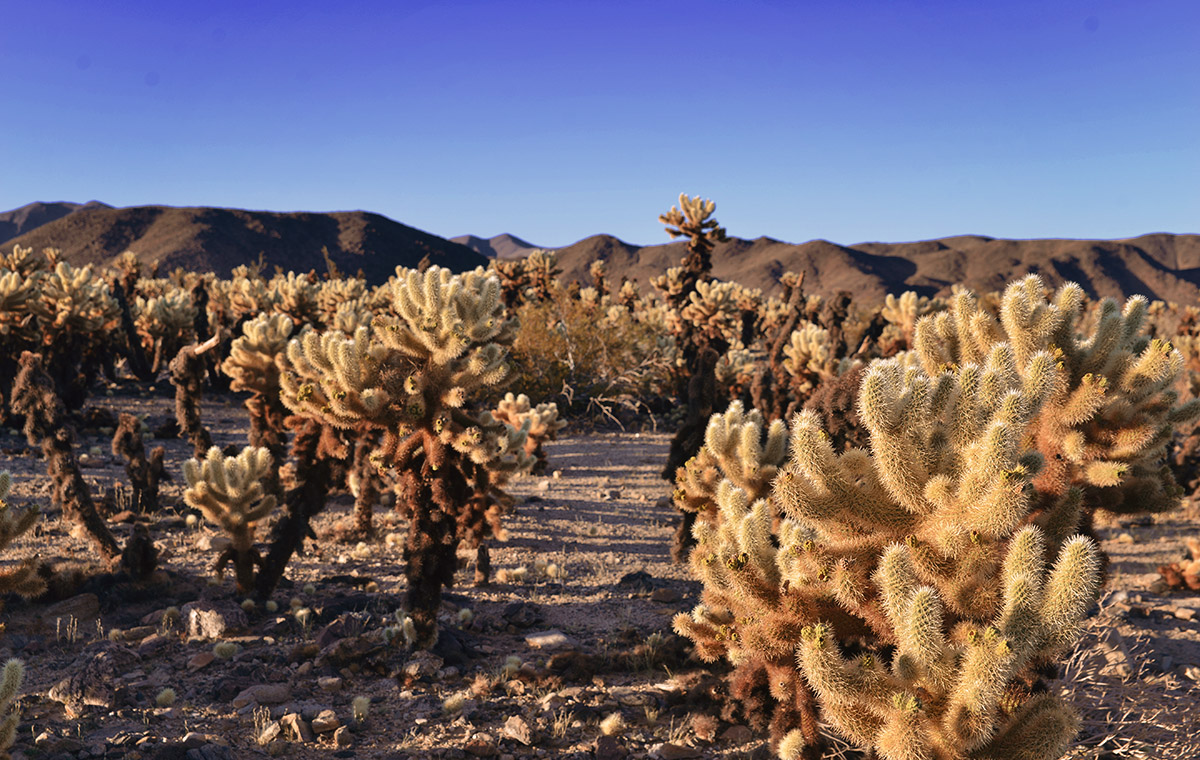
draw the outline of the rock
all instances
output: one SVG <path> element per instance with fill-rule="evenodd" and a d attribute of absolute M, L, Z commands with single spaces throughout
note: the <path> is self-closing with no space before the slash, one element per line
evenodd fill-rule
<path fill-rule="evenodd" d="M 527 746 L 531 746 L 533 742 L 533 733 L 528 723 L 521 717 L 517 715 L 512 715 L 505 723 L 503 727 L 503 734 L 507 737 L 517 741 Z"/>
<path fill-rule="evenodd" d="M 497 754 L 495 743 L 491 736 L 483 732 L 475 734 L 469 738 L 463 748 L 468 753 L 477 757 L 491 757 Z"/>
<path fill-rule="evenodd" d="M 219 553 L 224 551 L 232 546 L 232 541 L 228 536 L 212 535 L 204 535 L 199 538 L 196 543 L 197 548 L 204 551 L 213 551 Z"/>
<path fill-rule="evenodd" d="M 519 601 L 510 603 L 503 609 L 502 616 L 505 622 L 518 628 L 529 628 L 542 620 L 542 614 L 534 604 Z"/>
<path fill-rule="evenodd" d="M 210 744 L 225 744 L 229 743 L 223 737 L 213 734 L 208 734 L 191 731 L 186 734 L 181 741 L 181 744 L 188 749 L 201 747 Z"/>
<path fill-rule="evenodd" d="M 251 704 L 265 705 L 285 703 L 290 697 L 291 691 L 289 685 L 285 683 L 277 683 L 273 684 L 258 684 L 245 689 L 232 700 L 232 705 L 236 710 Z"/>
<path fill-rule="evenodd" d="M 648 573 L 644 571 L 635 571 L 625 575 L 618 581 L 617 586 L 624 590 L 632 593 L 645 594 L 652 593 L 655 587 L 655 579 Z"/>
<path fill-rule="evenodd" d="M 752 741 L 755 737 L 752 731 L 747 727 L 743 725 L 734 725 L 726 729 L 720 736 L 721 740 L 733 745 L 741 745 Z"/>
<path fill-rule="evenodd" d="M 91 593 L 85 593 L 67 599 L 49 606 L 42 610 L 39 617 L 50 623 L 55 623 L 60 619 L 64 625 L 73 618 L 81 628 L 86 624 L 92 623 L 100 615 L 100 606 L 98 597 Z"/>
<path fill-rule="evenodd" d="M 311 723 L 312 730 L 318 734 L 328 733 L 341 727 L 341 723 L 332 709 L 324 709 L 314 717 Z"/>
<path fill-rule="evenodd" d="M 441 669 L 444 661 L 439 657 L 429 652 L 419 651 L 414 653 L 404 665 L 403 672 L 413 678 L 433 678 Z"/>
<path fill-rule="evenodd" d="M 309 725 L 299 714 L 294 713 L 290 713 L 283 716 L 279 722 L 283 731 L 284 737 L 290 740 L 304 742 L 311 742 L 315 740 L 315 736 L 312 729 Z"/>
<path fill-rule="evenodd" d="M 152 634 L 142 639 L 138 647 L 137 652 L 139 656 L 144 657 L 150 656 L 168 646 L 174 639 L 174 637 L 160 634 Z"/>
<path fill-rule="evenodd" d="M 688 760 L 702 757 L 702 753 L 697 749 L 683 745 L 667 742 L 651 750 L 651 756 L 664 760 Z"/>
<path fill-rule="evenodd" d="M 572 647 L 575 645 L 572 639 L 556 629 L 530 634 L 525 637 L 525 641 L 528 646 L 537 649 L 556 649 Z"/>
<path fill-rule="evenodd" d="M 676 589 L 668 587 L 661 587 L 653 590 L 649 598 L 654 602 L 667 603 L 677 603 L 680 597 L 679 593 Z"/>
<path fill-rule="evenodd" d="M 215 660 L 215 655 L 210 651 L 203 651 L 193 656 L 188 660 L 187 665 L 189 671 L 194 672 L 207 666 Z"/>
<path fill-rule="evenodd" d="M 333 738 L 334 742 L 337 747 L 343 748 L 351 746 L 352 742 L 352 737 L 349 730 L 346 726 L 341 726 L 334 731 Z"/>
<path fill-rule="evenodd" d="M 595 760 L 623 760 L 627 754 L 626 750 L 620 743 L 616 737 L 611 735 L 600 735 L 597 739 L 594 754 Z"/>
<path fill-rule="evenodd" d="M 218 744 L 209 744 L 201 747 L 188 750 L 185 756 L 187 760 L 237 760 L 229 746 Z"/>
<path fill-rule="evenodd" d="M 57 737 L 44 730 L 34 739 L 34 745 L 48 755 L 69 754 L 73 755 L 82 749 L 82 743 L 72 737 Z"/>
<path fill-rule="evenodd" d="M 266 745 L 280 738 L 282 734 L 282 727 L 278 721 L 273 721 L 264 727 L 257 738 L 259 745 Z"/>
<path fill-rule="evenodd" d="M 97 645 L 101 649 L 81 667 L 76 669 L 74 673 L 51 688 L 47 696 L 64 704 L 69 717 L 77 717 L 85 705 L 99 707 L 110 710 L 114 709 L 123 698 L 123 690 L 117 684 L 119 677 L 131 671 L 140 658 L 130 650 L 107 642 Z"/>
<path fill-rule="evenodd" d="M 343 678 L 334 676 L 327 676 L 317 678 L 318 687 L 322 690 L 335 693 L 341 691 L 343 687 Z"/>
<path fill-rule="evenodd" d="M 244 628 L 247 624 L 246 612 L 239 606 L 230 602 L 226 603 L 219 603 L 208 601 L 190 602 L 182 607 L 181 613 L 186 623 L 189 637 L 204 640 L 213 640 L 222 638 L 231 629 Z"/>
<path fill-rule="evenodd" d="M 1171 609 L 1172 614 L 1178 619 L 1186 621 L 1193 620 L 1197 614 L 1196 610 L 1188 607 L 1176 606 Z"/>

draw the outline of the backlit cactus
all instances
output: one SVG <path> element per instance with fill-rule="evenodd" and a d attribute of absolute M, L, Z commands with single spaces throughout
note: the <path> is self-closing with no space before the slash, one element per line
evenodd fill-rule
<path fill-rule="evenodd" d="M 1046 464 L 1034 484 L 1041 493 L 1060 495 L 1075 487 L 1082 489 L 1086 529 L 1092 513 L 1101 509 L 1116 513 L 1159 512 L 1177 505 L 1180 491 L 1164 461 L 1174 428 L 1200 416 L 1200 401 L 1180 402 L 1176 386 L 1185 360 L 1166 340 L 1148 338 L 1142 333 L 1148 301 L 1139 295 L 1129 299 L 1123 309 L 1110 299 L 1101 302 L 1094 329 L 1085 336 L 1077 334 L 1083 291 L 1075 284 L 1064 285 L 1050 302 L 1045 299 L 1041 280 L 1032 275 L 1008 287 L 1003 296 L 999 320 L 981 308 L 970 293 L 957 294 L 949 311 L 921 319 L 916 330 L 915 349 L 927 373 L 947 366 L 980 364 L 998 341 L 1011 345 L 1011 373 L 1028 383 L 1037 357 L 1048 351 L 1059 367 L 1049 391 L 1044 412 L 1030 432 Z"/>
<path fill-rule="evenodd" d="M 692 568 L 705 584 L 702 606 L 676 619 L 676 629 L 692 638 L 705 659 L 727 658 L 734 666 L 730 693 L 751 695 L 769 687 L 771 740 L 785 758 L 817 753 L 816 709 L 842 733 L 887 758 L 1058 758 L 1074 735 L 1075 717 L 1042 683 L 1045 668 L 1074 644 L 1079 622 L 1097 596 L 1102 556 L 1092 540 L 1074 535 L 1084 522 L 1089 500 L 1155 506 L 1175 489 L 1158 469 L 1171 425 L 1191 414 L 1168 389 L 1176 362 L 1162 345 L 1136 337 L 1140 324 L 1136 300 L 1123 314 L 1107 305 L 1090 337 L 1074 336 L 1073 286 L 1062 289 L 1055 304 L 1046 304 L 1039 285 L 1025 279 L 1006 292 L 999 323 L 961 293 L 950 312 L 921 320 L 916 329 L 918 352 L 871 365 L 859 390 L 859 414 L 870 435 L 870 450 L 835 451 L 813 411 L 797 414 L 791 425 L 790 461 L 774 480 L 770 494 L 723 479 L 715 487 L 716 510 L 696 524 Z M 1106 463 L 1122 453 L 1151 485 L 1127 486 L 1117 477 L 1100 477 L 1087 461 L 1073 462 L 1058 442 L 1080 427 L 1087 451 Z M 711 490 L 715 475 L 701 478 L 684 470 L 679 482 L 695 491 Z M 1120 396 L 1097 393 L 1101 369 L 1112 377 Z M 846 660 L 841 648 L 853 640 L 865 656 Z M 1153 434 L 1122 434 L 1121 424 L 1132 424 Z"/>
<path fill-rule="evenodd" d="M 395 471 L 399 481 L 400 506 L 410 517 L 406 549 L 409 605 L 421 647 L 430 647 L 437 638 L 436 621 L 442 586 L 451 584 L 455 568 L 455 547 L 466 532 L 480 527 L 490 482 L 489 470 L 526 462 L 523 436 L 513 436 L 509 427 L 486 416 L 469 413 L 465 404 L 477 393 L 504 381 L 508 373 L 505 346 L 512 340 L 514 325 L 505 315 L 499 280 L 481 269 L 457 275 L 434 265 L 423 272 L 401 269 L 392 287 L 394 317 L 381 315 L 348 338 L 339 332 L 308 333 L 288 344 L 286 367 L 281 379 L 283 401 L 295 414 L 311 417 L 338 428 L 382 431 L 377 465 Z"/>
<path fill-rule="evenodd" d="M 268 493 L 282 496 L 278 478 L 278 465 L 285 459 L 284 421 L 287 411 L 280 399 L 280 372 L 276 359 L 285 353 L 293 331 L 293 320 L 285 314 L 261 315 L 243 324 L 243 335 L 233 340 L 229 355 L 220 365 L 221 371 L 231 378 L 231 390 L 251 392 L 251 396 L 244 402 L 250 417 L 250 446 L 264 447 L 271 453 L 274 463 L 267 477 L 266 486 Z"/>
<path fill-rule="evenodd" d="M 273 511 L 277 504 L 276 498 L 265 490 L 263 480 L 271 470 L 272 456 L 266 448 L 246 447 L 237 456 L 227 457 L 216 447 L 211 447 L 203 460 L 191 459 L 185 462 L 183 469 L 187 487 L 183 494 L 185 502 L 202 513 L 207 520 L 227 532 L 232 540 L 231 546 L 218 557 L 215 567 L 219 573 L 230 560 L 234 565 L 238 593 L 249 594 L 254 586 L 254 569 L 262 562 L 254 545 L 256 526 Z"/>
<path fill-rule="evenodd" d="M 558 406 L 554 403 L 542 403 L 534 406 L 526 394 L 515 395 L 510 392 L 501 400 L 493 414 L 496 419 L 504 422 L 516 429 L 525 428 L 525 420 L 529 421 L 524 448 L 525 452 L 536 460 L 532 467 L 532 472 L 537 475 L 545 471 L 547 464 L 546 456 L 543 447 L 544 442 L 557 439 L 557 433 L 567 425 L 566 421 L 559 418 Z"/>
<path fill-rule="evenodd" d="M 198 312 L 189 293 L 176 287 L 159 296 L 147 298 L 137 296 L 132 310 L 135 326 L 144 351 L 151 357 L 151 372 L 156 375 L 165 362 L 176 355 L 181 347 L 194 339 L 193 325 Z"/>

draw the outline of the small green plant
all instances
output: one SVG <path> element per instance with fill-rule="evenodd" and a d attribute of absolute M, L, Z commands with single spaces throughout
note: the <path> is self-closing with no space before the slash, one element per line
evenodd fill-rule
<path fill-rule="evenodd" d="M 157 706 L 161 708 L 171 707 L 176 702 L 176 691 L 172 688 L 168 687 L 161 690 L 157 695 L 155 701 Z"/>
<path fill-rule="evenodd" d="M 212 651 L 215 657 L 219 660 L 228 660 L 234 657 L 240 650 L 240 646 L 234 642 L 223 641 L 215 644 Z"/>
<path fill-rule="evenodd" d="M 371 703 L 371 699 L 369 696 L 361 695 L 355 697 L 352 701 L 351 705 L 353 718 L 356 723 L 363 723 L 366 719 L 368 715 Z"/>

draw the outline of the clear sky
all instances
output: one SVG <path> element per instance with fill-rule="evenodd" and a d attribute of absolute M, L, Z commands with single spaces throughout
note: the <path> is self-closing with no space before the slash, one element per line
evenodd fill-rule
<path fill-rule="evenodd" d="M 286 211 L 367 209 L 439 235 L 511 233 L 551 248 L 603 231 L 639 244 L 667 241 L 656 219 L 684 191 L 717 200 L 717 217 L 733 235 L 789 240 L 902 241 L 969 233 L 1006 237 L 1126 237 L 1154 231 L 1200 232 L 1200 3 L 1195 0 L 1039 0 L 1026 2 L 878 0 L 681 2 L 590 0 L 535 2 L 180 2 L 15 0 L 0 5 L 0 211 L 36 201 L 99 199 L 114 205 L 208 205 Z"/>

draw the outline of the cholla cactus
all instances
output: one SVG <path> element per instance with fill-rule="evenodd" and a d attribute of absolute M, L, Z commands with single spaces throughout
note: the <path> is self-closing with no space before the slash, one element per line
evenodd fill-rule
<path fill-rule="evenodd" d="M 1129 299 L 1123 309 L 1108 298 L 1100 304 L 1094 332 L 1084 337 L 1076 333 L 1084 293 L 1073 283 L 1062 286 L 1051 303 L 1045 299 L 1041 278 L 1031 275 L 1005 289 L 998 321 L 982 308 L 971 294 L 963 291 L 955 297 L 950 310 L 921 320 L 916 328 L 915 349 L 926 372 L 935 372 L 946 366 L 968 366 L 980 363 L 1001 340 L 1011 347 L 1011 371 L 1025 383 L 1033 370 L 1035 358 L 1049 351 L 1060 366 L 1044 412 L 1030 432 L 1046 464 L 1035 485 L 1040 493 L 1060 495 L 1077 486 L 1083 492 L 1084 529 L 1090 524 L 1091 513 L 1101 509 L 1116 513 L 1157 512 L 1176 506 L 1180 492 L 1164 461 L 1174 427 L 1200 416 L 1200 400 L 1181 404 L 1175 387 L 1183 368 L 1183 357 L 1167 342 L 1142 335 L 1147 300 L 1139 295 Z"/>
<path fill-rule="evenodd" d="M 343 305 L 350 304 L 357 304 L 361 307 L 367 296 L 367 287 L 365 281 L 357 278 L 349 279 L 342 279 L 338 278 L 324 281 L 318 284 L 316 297 L 319 313 L 319 318 L 322 324 L 331 325 L 336 315 Z"/>
<path fill-rule="evenodd" d="M 477 495 L 488 491 L 491 471 L 528 465 L 521 437 L 511 435 L 509 427 L 466 412 L 465 403 L 479 391 L 500 384 L 508 376 L 505 347 L 512 340 L 514 325 L 505 315 L 499 280 L 480 269 L 457 275 L 434 265 L 423 272 L 401 269 L 393 287 L 395 319 L 381 316 L 349 338 L 338 332 L 308 333 L 289 343 L 285 370 L 281 378 L 283 401 L 293 412 L 341 429 L 378 430 L 383 434 L 377 465 L 398 472 L 400 505 L 410 516 L 407 550 L 408 604 L 423 648 L 436 641 L 436 615 L 443 585 L 451 584 L 456 564 L 454 550 L 461 536 L 460 519 L 472 524 L 479 507 Z"/>
<path fill-rule="evenodd" d="M 271 301 L 275 310 L 288 315 L 297 324 L 311 324 L 315 326 L 322 326 L 320 300 L 321 287 L 307 274 L 297 274 L 290 271 L 285 275 L 279 275 L 272 279 L 269 284 Z"/>
<path fill-rule="evenodd" d="M 1137 337 L 1140 322 L 1137 298 L 1121 314 L 1112 304 L 1103 308 L 1092 336 L 1075 336 L 1077 288 L 1068 285 L 1048 304 L 1036 279 L 1012 284 L 1004 296 L 999 323 L 961 292 L 950 312 L 922 319 L 916 330 L 917 353 L 873 364 L 859 390 L 859 410 L 871 447 L 836 453 L 813 412 L 802 412 L 792 420 L 790 464 L 776 477 L 769 499 L 724 482 L 717 484 L 714 519 L 696 522 L 692 567 L 706 585 L 701 607 L 676 619 L 676 629 L 694 639 L 703 657 L 733 662 L 733 695 L 771 692 L 771 738 L 785 758 L 817 747 L 815 703 L 841 732 L 888 758 L 1055 758 L 1072 738 L 1076 720 L 1039 679 L 1046 666 L 1072 646 L 1079 622 L 1097 594 L 1102 556 L 1092 539 L 1075 535 L 1091 503 L 1161 508 L 1174 489 L 1155 461 L 1172 426 L 1195 411 L 1176 405 L 1170 384 L 1177 361 L 1162 345 Z M 837 645 L 855 640 L 870 655 L 856 663 L 842 658 Z M 1132 483 L 1108 476 L 1107 463 L 1124 456 Z M 1071 457 L 1074 432 L 1084 436 L 1083 457 Z M 1102 372 L 1116 393 L 1103 394 Z M 791 661 L 798 644 L 800 671 Z"/>
<path fill-rule="evenodd" d="M 198 312 L 189 293 L 181 289 L 173 288 L 160 296 L 147 298 L 139 296 L 134 300 L 133 316 L 136 329 L 144 351 L 152 357 L 150 372 L 155 376 L 162 368 L 164 362 L 175 356 L 181 348 L 195 338 L 193 327 Z"/>
<path fill-rule="evenodd" d="M 793 381 L 792 386 L 795 392 L 806 395 L 819 383 L 836 375 L 839 361 L 833 352 L 829 331 L 811 322 L 805 322 L 796 330 L 792 332 L 788 342 L 783 349 L 784 356 L 783 367 Z"/>
<path fill-rule="evenodd" d="M 280 399 L 280 373 L 276 359 L 284 354 L 293 331 L 293 320 L 285 314 L 276 313 L 269 315 L 261 315 L 243 324 L 243 334 L 232 342 L 229 355 L 221 365 L 222 372 L 231 378 L 231 390 L 251 392 L 251 396 L 244 402 L 250 417 L 250 446 L 264 447 L 271 453 L 274 464 L 266 478 L 267 493 L 281 496 L 278 474 L 278 465 L 285 458 L 284 419 L 287 412 Z"/>
<path fill-rule="evenodd" d="M 524 447 L 525 452 L 535 459 L 531 472 L 538 475 L 547 469 L 547 461 L 543 446 L 544 442 L 557 439 L 558 432 L 566 426 L 566 421 L 559 419 L 557 404 L 552 402 L 538 404 L 535 408 L 525 394 L 515 395 L 509 391 L 500 402 L 492 414 L 496 419 L 506 423 L 516 429 L 524 429 L 526 420 L 529 421 Z"/>
<path fill-rule="evenodd" d="M 159 485 L 161 480 L 171 480 L 164 464 L 165 448 L 161 446 L 155 447 L 147 458 L 141 432 L 142 420 L 131 414 L 121 412 L 111 445 L 111 449 L 114 455 L 122 457 L 126 462 L 126 470 L 133 492 L 133 498 L 135 509 L 140 512 L 156 512 L 159 506 Z"/>
<path fill-rule="evenodd" d="M 701 307 L 706 295 L 733 295 L 712 290 L 707 284 L 711 279 L 711 254 L 714 244 L 726 240 L 726 232 L 712 217 L 716 203 L 680 194 L 678 207 L 659 217 L 670 237 L 688 237 L 687 251 L 679 267 L 669 269 L 664 276 L 652 280 L 652 284 L 664 295 L 669 315 L 669 325 L 678 345 L 683 366 L 676 378 L 676 394 L 687 403 L 687 415 L 675 435 L 662 476 L 672 480 L 676 470 L 699 450 L 706 421 L 717 406 L 715 369 L 720 357 L 730 348 L 730 341 L 712 321 L 712 308 Z M 693 298 L 698 292 L 702 301 L 693 304 Z M 707 283 L 703 292 L 699 290 L 699 283 Z"/>
<path fill-rule="evenodd" d="M 547 300 L 550 296 L 551 291 L 555 285 L 557 276 L 561 274 L 561 270 L 557 265 L 557 254 L 554 250 L 538 249 L 532 249 L 523 260 L 523 267 L 527 284 L 527 299 L 539 302 Z"/>
<path fill-rule="evenodd" d="M 13 413 L 24 417 L 24 432 L 29 445 L 39 447 L 53 480 L 52 503 L 62 508 L 64 513 L 92 540 L 99 556 L 107 565 L 115 564 L 121 553 L 106 523 L 97 512 L 87 484 L 82 475 L 74 451 L 75 433 L 66 420 L 66 409 L 45 369 L 42 355 L 24 351 L 18 362 L 18 372 L 13 384 L 11 405 Z"/>
<path fill-rule="evenodd" d="M 63 403 L 70 409 L 80 408 L 86 398 L 88 387 L 98 374 L 101 364 L 110 353 L 108 349 L 120 324 L 120 307 L 110 293 L 107 281 L 94 276 L 91 266 L 76 268 L 64 262 L 57 262 L 52 270 L 40 275 L 37 300 L 29 305 L 37 321 L 41 344 L 39 348 L 46 359 L 46 368 L 53 380 Z"/>
<path fill-rule="evenodd" d="M 219 336 L 214 336 L 201 344 L 184 345 L 168 365 L 171 381 L 175 388 L 175 412 L 181 434 L 192 443 L 195 457 L 202 458 L 212 445 L 211 435 L 201 422 L 201 402 L 204 377 L 207 369 L 203 355 L 218 345 Z"/>
<path fill-rule="evenodd" d="M 35 508 L 20 510 L 13 509 L 7 502 L 12 483 L 10 473 L 0 470 L 0 551 L 5 550 L 12 542 L 32 528 L 39 515 L 39 511 Z M 27 558 L 17 567 L 0 571 L 0 593 L 16 593 L 24 597 L 29 598 L 39 595 L 45 590 L 45 584 L 37 572 L 37 562 L 32 558 Z M 0 712 L 4 712 L 6 707 L 0 699 Z M 0 741 L 0 750 L 6 746 Z"/>
<path fill-rule="evenodd" d="M 273 511 L 277 503 L 274 496 L 266 493 L 262 481 L 271 469 L 273 457 L 265 448 L 247 447 L 235 457 L 227 457 L 215 446 L 209 449 L 204 460 L 191 459 L 184 463 L 184 474 L 187 485 L 183 498 L 189 506 L 200 510 L 207 520 L 226 531 L 232 540 L 232 545 L 220 555 L 214 567 L 219 573 L 230 560 L 234 564 L 238 593 L 249 594 L 254 586 L 254 568 L 262 563 L 254 544 L 256 525 Z"/>
<path fill-rule="evenodd" d="M 748 337 L 761 300 L 761 291 L 748 289 L 734 282 L 699 281 L 689 296 L 688 302 L 678 314 L 678 318 L 690 322 L 692 328 L 707 336 L 720 339 L 730 344 L 743 341 Z M 678 334 L 684 330 L 681 326 L 672 330 Z"/>
<path fill-rule="evenodd" d="M 879 339 L 883 355 L 890 356 L 900 350 L 909 350 L 912 346 L 917 322 L 925 315 L 944 309 L 946 305 L 943 301 L 922 296 L 913 291 L 905 291 L 898 297 L 889 293 L 879 315 L 888 323 Z"/>
<path fill-rule="evenodd" d="M 589 266 L 589 274 L 592 280 L 598 298 L 602 299 L 609 294 L 607 262 L 601 258 L 592 262 Z"/>
<path fill-rule="evenodd" d="M 0 676 L 0 715 L 4 715 L 0 725 L 0 757 L 9 758 L 7 751 L 13 744 L 20 717 L 19 711 L 15 703 L 24 677 L 24 662 L 16 658 L 7 660 Z"/>
<path fill-rule="evenodd" d="M 744 491 L 753 500 L 768 497 L 772 483 L 787 454 L 787 431 L 784 422 L 776 420 L 767 425 L 759 411 L 752 409 L 747 412 L 740 401 L 734 400 L 724 413 L 713 415 L 706 429 L 704 444 L 698 453 L 677 471 L 673 501 L 683 513 L 683 519 L 676 533 L 672 549 L 674 561 L 683 561 L 695 543 L 693 534 L 696 521 L 717 523 L 717 489 L 724 481 Z"/>

